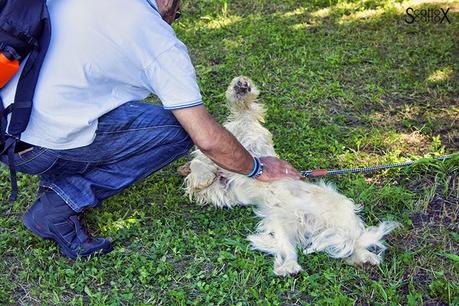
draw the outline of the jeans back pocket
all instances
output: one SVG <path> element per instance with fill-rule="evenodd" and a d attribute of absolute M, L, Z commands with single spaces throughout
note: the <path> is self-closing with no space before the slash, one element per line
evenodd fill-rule
<path fill-rule="evenodd" d="M 57 161 L 57 157 L 51 150 L 41 147 L 35 146 L 22 152 L 16 153 L 14 155 L 14 160 L 15 166 L 17 171 L 29 174 L 35 175 L 39 175 L 47 171 L 52 168 Z M 8 165 L 8 159 L 7 154 L 0 156 L 0 161 Z"/>

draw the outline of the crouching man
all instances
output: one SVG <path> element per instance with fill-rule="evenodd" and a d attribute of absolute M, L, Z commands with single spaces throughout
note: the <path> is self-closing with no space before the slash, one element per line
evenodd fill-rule
<path fill-rule="evenodd" d="M 48 1 L 53 31 L 51 43 L 38 81 L 30 122 L 15 153 L 16 168 L 22 172 L 40 176 L 40 188 L 37 199 L 23 217 L 25 226 L 39 237 L 53 240 L 65 256 L 73 259 L 99 253 L 107 253 L 113 249 L 107 238 L 91 238 L 83 227 L 80 218 L 81 212 L 118 193 L 135 182 L 152 174 L 185 154 L 195 144 L 211 159 L 228 170 L 243 174 L 252 173 L 256 163 L 252 157 L 231 134 L 215 121 L 203 106 L 193 67 L 185 46 L 176 36 L 170 25 L 179 15 L 179 0 L 98 0 L 79 0 L 57 1 Z M 271 157 L 264 160 L 263 172 L 256 173 L 259 180 L 269 181 L 287 177 L 298 179 L 300 175 L 287 162 Z M 13 102 L 19 74 L 0 92 L 5 108 Z M 160 98 L 162 106 L 141 102 L 152 93 Z M 7 157 L 1 155 L 1 161 L 7 163 Z"/>

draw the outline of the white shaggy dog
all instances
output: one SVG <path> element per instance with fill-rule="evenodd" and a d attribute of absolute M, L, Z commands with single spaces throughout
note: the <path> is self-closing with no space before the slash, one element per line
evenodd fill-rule
<path fill-rule="evenodd" d="M 247 237 L 253 248 L 274 255 L 274 273 L 278 275 L 294 274 L 302 270 L 297 261 L 297 246 L 303 248 L 305 254 L 322 251 L 335 258 L 345 258 L 348 263 L 356 265 L 366 263 L 376 265 L 380 263 L 382 253 L 385 249 L 381 239 L 397 226 L 397 222 L 383 222 L 375 227 L 367 227 L 358 215 L 360 207 L 355 205 L 352 200 L 339 193 L 331 186 L 324 183 L 314 184 L 286 179 L 270 183 L 262 182 L 239 174 L 233 173 L 219 167 L 197 149 L 193 154 L 194 158 L 189 165 L 189 173 L 185 180 L 186 192 L 193 199 L 202 204 L 210 204 L 220 207 L 232 207 L 236 205 L 255 205 L 256 214 L 262 219 L 257 228 L 256 233 Z M 245 77 L 237 77 L 231 83 L 226 93 L 231 113 L 225 126 L 253 156 L 276 156 L 270 132 L 262 126 L 264 115 L 264 107 L 256 101 L 259 92 L 251 80 Z"/>

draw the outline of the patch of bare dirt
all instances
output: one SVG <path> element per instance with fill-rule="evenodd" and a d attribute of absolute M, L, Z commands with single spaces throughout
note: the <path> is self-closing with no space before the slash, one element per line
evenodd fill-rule
<path fill-rule="evenodd" d="M 408 284 L 413 284 L 417 290 L 423 293 L 423 305 L 447 305 L 443 300 L 431 295 L 430 285 L 436 279 L 435 272 L 441 270 L 445 278 L 452 281 L 457 278 L 457 274 L 452 267 L 453 263 L 440 254 L 445 253 L 458 254 L 459 246 L 452 238 L 451 233 L 459 231 L 459 178 L 456 173 L 452 173 L 445 181 L 435 181 L 435 174 L 428 174 L 412 180 L 404 186 L 419 194 L 421 200 L 418 209 L 409 216 L 413 225 L 398 236 L 388 236 L 388 243 L 406 254 L 409 260 L 402 278 L 404 283 L 399 289 L 401 293 L 407 293 L 409 289 Z M 436 184 L 426 199 L 422 194 Z M 425 269 L 435 261 L 435 270 Z"/>
<path fill-rule="evenodd" d="M 427 96 L 419 97 L 411 97 L 403 96 L 396 93 L 384 96 L 379 104 L 368 105 L 365 110 L 374 120 L 375 126 L 386 127 L 391 127 L 399 131 L 425 130 L 427 134 L 439 135 L 444 145 L 449 149 L 455 151 L 459 151 L 459 99 L 451 97 L 431 97 Z"/>
<path fill-rule="evenodd" d="M 414 227 L 422 227 L 426 225 L 433 224 L 441 224 L 447 227 L 452 229 L 457 226 L 459 211 L 459 203 L 457 198 L 444 198 L 440 196 L 435 195 L 433 199 L 429 204 L 428 208 L 426 212 L 417 212 L 412 214 L 410 218 L 411 218 Z"/>
<path fill-rule="evenodd" d="M 424 306 L 447 306 L 449 305 L 440 300 L 436 299 L 429 299 L 425 301 L 424 302 Z"/>
<path fill-rule="evenodd" d="M 418 271 L 414 273 L 413 278 L 413 282 L 422 287 L 427 288 L 433 279 L 431 275 L 426 270 L 422 269 L 418 269 Z"/>

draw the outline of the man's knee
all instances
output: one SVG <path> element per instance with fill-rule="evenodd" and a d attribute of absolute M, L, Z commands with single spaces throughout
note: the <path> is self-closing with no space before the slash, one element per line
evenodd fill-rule
<path fill-rule="evenodd" d="M 194 143 L 190 136 L 187 134 L 187 139 L 186 141 L 188 149 L 191 149 L 194 145 Z"/>
<path fill-rule="evenodd" d="M 180 123 L 175 117 L 171 111 L 163 109 L 161 112 L 161 116 L 163 117 L 163 120 L 168 121 L 170 125 L 172 125 L 176 127 L 174 132 L 171 131 L 171 135 L 173 135 L 171 141 L 173 143 L 180 144 L 181 147 L 185 147 L 189 149 L 194 145 L 193 141 L 189 135 L 185 130 Z"/>
<path fill-rule="evenodd" d="M 167 110 L 159 106 L 158 105 L 157 116 L 160 116 L 161 119 L 164 123 L 172 125 L 180 125 L 179 121 L 176 118 L 170 110 Z"/>
<path fill-rule="evenodd" d="M 194 144 L 191 138 L 182 126 L 179 130 L 180 130 L 178 138 L 178 143 L 180 143 L 182 147 L 186 149 L 187 150 L 191 149 L 191 148 Z"/>

